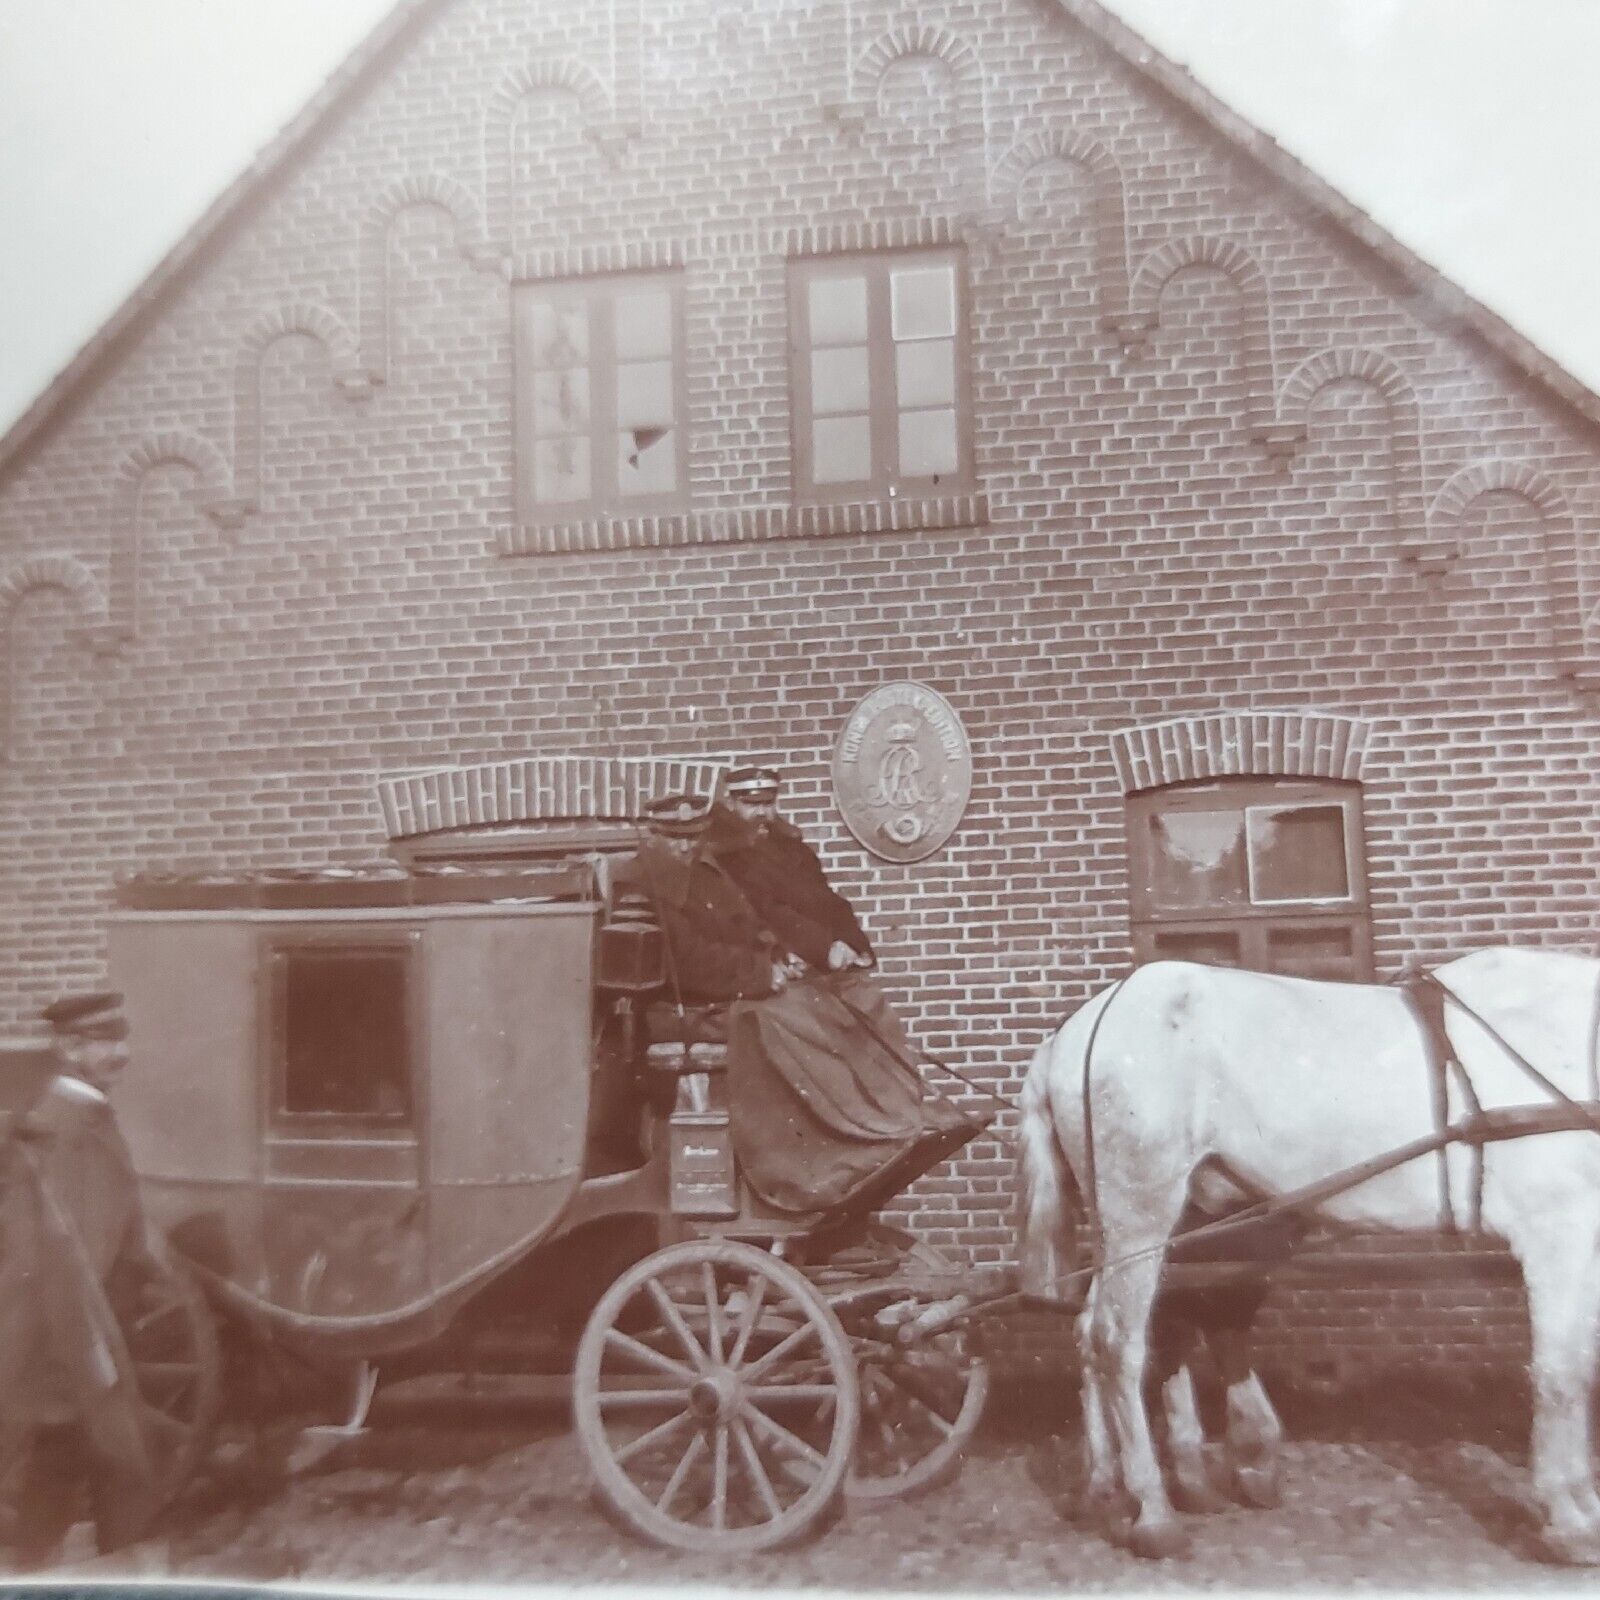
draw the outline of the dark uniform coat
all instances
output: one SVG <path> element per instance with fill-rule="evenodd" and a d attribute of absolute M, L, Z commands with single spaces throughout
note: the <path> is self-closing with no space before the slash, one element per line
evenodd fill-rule
<path fill-rule="evenodd" d="M 86 1482 L 99 1545 L 106 1551 L 139 1536 L 155 1511 L 152 1465 L 135 1374 L 105 1286 L 118 1266 L 145 1260 L 144 1227 L 131 1161 L 105 1097 L 70 1079 L 58 1077 L 0 1147 L 0 1437 L 0 1453 L 18 1468 L 15 1549 L 29 1565 L 48 1558 L 74 1518 L 77 1484 Z"/>
<path fill-rule="evenodd" d="M 775 957 L 772 940 L 732 878 L 706 854 L 685 863 L 661 845 L 649 840 L 618 872 L 622 888 L 647 895 L 654 906 L 668 947 L 668 997 L 693 1005 L 767 996 L 773 992 L 772 969 Z"/>
<path fill-rule="evenodd" d="M 843 941 L 860 955 L 871 956 L 871 946 L 848 902 L 828 885 L 821 861 L 796 828 L 777 817 L 755 825 L 719 807 L 710 846 L 716 860 L 738 886 L 778 944 L 818 971 L 828 971 L 828 954 L 834 942 Z"/>

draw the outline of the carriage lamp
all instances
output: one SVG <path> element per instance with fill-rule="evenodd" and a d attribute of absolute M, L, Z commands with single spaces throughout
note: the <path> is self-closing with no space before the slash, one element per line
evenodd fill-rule
<path fill-rule="evenodd" d="M 596 984 L 603 990 L 616 995 L 642 995 L 658 989 L 665 980 L 665 949 L 662 931 L 654 918 L 647 902 L 629 897 L 621 902 L 599 930 L 596 958 Z"/>

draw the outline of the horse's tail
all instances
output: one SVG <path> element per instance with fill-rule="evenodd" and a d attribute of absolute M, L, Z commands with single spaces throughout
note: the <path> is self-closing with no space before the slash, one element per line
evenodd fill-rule
<path fill-rule="evenodd" d="M 1017 1167 L 1019 1210 L 1019 1287 L 1028 1295 L 1051 1300 L 1068 1298 L 1066 1280 L 1076 1264 L 1073 1254 L 1078 1193 L 1055 1127 L 1048 1089 L 1056 1035 L 1040 1045 L 1025 1080 L 1021 1096 Z"/>

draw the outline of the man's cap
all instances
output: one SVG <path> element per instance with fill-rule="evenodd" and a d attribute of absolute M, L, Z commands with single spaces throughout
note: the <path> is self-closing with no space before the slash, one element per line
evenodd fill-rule
<path fill-rule="evenodd" d="M 42 1013 L 43 1018 L 56 1033 L 107 1039 L 125 1038 L 128 1028 L 122 994 L 114 992 L 96 992 L 63 997 L 45 1008 Z"/>
<path fill-rule="evenodd" d="M 667 795 L 649 802 L 643 808 L 643 818 L 651 829 L 666 837 L 686 838 L 697 837 L 704 833 L 710 822 L 711 808 L 708 800 L 685 793 Z"/>
<path fill-rule="evenodd" d="M 752 766 L 747 766 L 734 769 L 728 774 L 724 784 L 724 793 L 731 797 L 761 801 L 776 799 L 780 789 L 781 781 L 779 774 L 772 769 Z"/>

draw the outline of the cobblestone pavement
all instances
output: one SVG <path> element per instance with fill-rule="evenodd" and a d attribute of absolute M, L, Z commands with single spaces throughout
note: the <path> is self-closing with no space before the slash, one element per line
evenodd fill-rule
<path fill-rule="evenodd" d="M 851 1513 L 813 1543 L 784 1553 L 724 1560 L 652 1549 L 613 1529 L 593 1505 L 579 1448 L 557 1416 L 446 1431 L 395 1420 L 369 1434 L 358 1451 L 247 1500 L 215 1483 L 189 1502 L 180 1528 L 142 1552 L 135 1567 L 81 1560 L 50 1576 L 107 1579 L 128 1572 L 193 1580 L 419 1583 L 500 1582 L 693 1583 L 714 1586 L 819 1586 L 837 1589 L 1019 1590 L 1338 1586 L 1378 1588 L 1594 1589 L 1595 1575 L 1540 1565 L 1531 1551 L 1519 1442 L 1495 1434 L 1462 1441 L 1374 1423 L 1364 1406 L 1347 1404 L 1320 1418 L 1300 1419 L 1299 1440 L 1287 1448 L 1283 1508 L 1190 1518 L 1196 1547 L 1186 1559 L 1152 1563 L 1133 1558 L 1064 1517 L 1055 1446 L 1045 1434 L 1002 1428 L 980 1436 L 959 1480 L 916 1500 Z M 1391 1404 L 1377 1414 L 1386 1425 L 1396 1420 Z"/>

